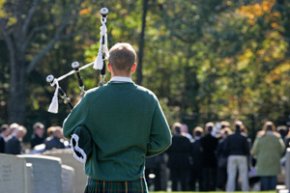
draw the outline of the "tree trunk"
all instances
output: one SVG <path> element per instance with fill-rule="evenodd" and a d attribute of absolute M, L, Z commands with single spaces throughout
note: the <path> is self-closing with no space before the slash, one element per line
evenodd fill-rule
<path fill-rule="evenodd" d="M 148 7 L 148 0 L 143 0 L 143 6 L 142 21 L 142 25 L 140 37 L 139 44 L 138 60 L 137 77 L 137 84 L 141 85 L 142 84 L 143 76 L 142 70 L 143 66 L 142 65 L 144 49 L 145 32 L 146 24 L 146 19 Z"/>
<path fill-rule="evenodd" d="M 8 103 L 8 119 L 9 123 L 16 122 L 22 124 L 24 123 L 25 113 L 26 90 L 26 88 L 27 76 L 24 65 L 24 60 L 17 58 L 14 63 L 11 63 L 10 68 L 10 87 Z"/>

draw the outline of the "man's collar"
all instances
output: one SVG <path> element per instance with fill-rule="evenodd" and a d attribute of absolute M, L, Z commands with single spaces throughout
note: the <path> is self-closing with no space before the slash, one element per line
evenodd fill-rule
<path fill-rule="evenodd" d="M 132 81 L 131 77 L 118 76 L 115 76 L 111 77 L 111 78 L 110 82 L 123 83 L 128 82 L 133 83 L 133 79 Z"/>

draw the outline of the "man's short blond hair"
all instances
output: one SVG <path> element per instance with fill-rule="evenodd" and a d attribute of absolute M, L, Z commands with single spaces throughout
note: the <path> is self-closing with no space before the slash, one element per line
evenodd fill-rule
<path fill-rule="evenodd" d="M 133 47 L 128 43 L 117 43 L 110 49 L 109 54 L 109 64 L 112 66 L 113 70 L 124 71 L 125 71 L 129 72 L 132 66 L 132 65 L 136 63 L 137 57 L 136 53 Z"/>

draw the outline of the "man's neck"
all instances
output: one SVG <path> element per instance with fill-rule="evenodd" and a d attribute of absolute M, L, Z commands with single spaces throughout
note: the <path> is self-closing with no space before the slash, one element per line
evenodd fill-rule
<path fill-rule="evenodd" d="M 130 75 L 126 74 L 111 74 L 111 77 L 124 77 L 131 78 L 131 75 L 129 74 Z"/>
<path fill-rule="evenodd" d="M 109 81 L 116 82 L 133 82 L 130 76 L 115 76 L 111 77 L 111 80 Z"/>

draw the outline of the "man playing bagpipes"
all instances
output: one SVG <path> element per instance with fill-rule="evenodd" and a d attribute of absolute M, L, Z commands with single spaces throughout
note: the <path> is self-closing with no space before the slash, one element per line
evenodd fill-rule
<path fill-rule="evenodd" d="M 135 51 L 131 45 L 127 43 L 117 43 L 109 50 L 108 69 L 111 74 L 111 80 L 105 85 L 87 91 L 83 98 L 73 109 L 64 122 L 63 128 L 65 137 L 70 138 L 77 158 L 85 163 L 85 172 L 89 179 L 84 193 L 115 193 L 119 192 L 128 193 L 147 193 L 148 189 L 144 177 L 144 167 L 145 157 L 156 155 L 166 150 L 171 145 L 171 135 L 169 127 L 158 100 L 154 93 L 147 89 L 137 85 L 132 81 L 131 76 L 135 71 L 137 66 L 136 61 L 136 55 Z"/>

